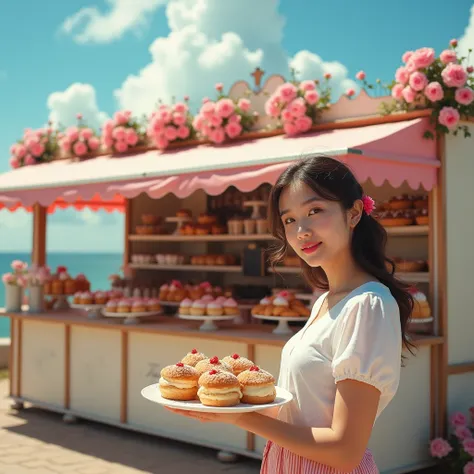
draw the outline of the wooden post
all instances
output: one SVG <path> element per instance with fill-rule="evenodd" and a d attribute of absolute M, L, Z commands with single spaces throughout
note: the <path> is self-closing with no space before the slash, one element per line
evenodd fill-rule
<path fill-rule="evenodd" d="M 127 266 L 130 260 L 130 255 L 131 253 L 129 235 L 131 233 L 132 225 L 132 204 L 130 199 L 125 199 L 125 214 L 124 231 L 125 235 L 123 263 L 124 267 Z"/>
<path fill-rule="evenodd" d="M 32 256 L 32 263 L 41 266 L 45 265 L 46 261 L 46 230 L 47 208 L 40 205 L 37 202 L 33 207 L 33 233 Z"/>

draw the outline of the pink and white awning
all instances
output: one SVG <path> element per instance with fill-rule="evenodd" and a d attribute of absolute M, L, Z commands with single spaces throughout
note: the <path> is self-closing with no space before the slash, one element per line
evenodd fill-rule
<path fill-rule="evenodd" d="M 188 196 L 199 188 L 211 195 L 218 195 L 231 185 L 243 191 L 250 191 L 265 182 L 273 183 L 290 162 L 312 154 L 322 153 L 334 156 L 347 163 L 362 182 L 370 178 L 374 184 L 381 185 L 386 181 L 396 188 L 405 181 L 414 189 L 422 187 L 429 191 L 436 183 L 440 163 L 437 158 L 435 141 L 422 138 L 423 133 L 429 125 L 425 117 L 412 120 L 353 128 L 324 131 L 293 138 L 280 136 L 233 143 L 225 146 L 211 146 L 203 145 L 192 148 L 171 150 L 164 152 L 153 150 L 137 155 L 119 157 L 108 155 L 81 162 L 75 162 L 67 160 L 13 170 L 0 175 L 0 201 L 20 202 L 27 207 L 37 202 L 46 207 L 59 198 L 67 202 L 74 202 L 79 199 L 87 200 L 98 193 L 103 200 L 111 199 L 118 194 L 131 199 L 144 192 L 153 198 L 159 198 L 170 192 L 181 198 Z"/>

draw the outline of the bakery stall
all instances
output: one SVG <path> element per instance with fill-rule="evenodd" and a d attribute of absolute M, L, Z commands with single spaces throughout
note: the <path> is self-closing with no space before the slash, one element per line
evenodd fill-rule
<path fill-rule="evenodd" d="M 456 185 L 474 172 L 469 150 L 474 141 L 452 138 L 436 142 L 422 139 L 423 131 L 429 124 L 425 112 L 384 117 L 374 116 L 369 106 L 366 116 L 356 117 L 357 99 L 345 115 L 352 118 L 321 125 L 306 136 L 290 139 L 277 135 L 218 147 L 202 146 L 165 152 L 149 151 L 129 157 L 106 156 L 73 163 L 62 161 L 35 167 L 34 175 L 28 167 L 0 176 L 0 194 L 34 207 L 34 263 L 45 264 L 46 205 L 59 197 L 70 201 L 97 193 L 105 199 L 118 195 L 126 199 L 124 239 L 127 276 L 120 284 L 123 295 L 158 299 L 163 314 L 127 321 L 116 317 L 92 316 L 81 309 L 59 309 L 33 314 L 26 312 L 11 313 L 11 396 L 19 409 L 25 402 L 63 413 L 65 421 L 86 418 L 125 428 L 215 448 L 219 451 L 260 458 L 266 441 L 232 427 L 194 423 L 152 405 L 139 394 L 142 388 L 158 380 L 161 368 L 179 360 L 193 348 L 219 359 L 237 352 L 277 376 L 281 350 L 292 331 L 302 324 L 289 310 L 287 325 L 278 324 L 281 313 L 262 314 L 271 318 L 254 318 L 257 304 L 265 312 L 270 301 L 285 299 L 289 292 L 299 300 L 309 302 L 311 296 L 291 255 L 275 269 L 268 268 L 265 251 L 272 242 L 265 223 L 265 204 L 271 184 L 292 160 L 315 153 L 329 154 L 347 162 L 379 205 L 378 217 L 387 228 L 389 253 L 394 259 L 399 277 L 413 284 L 417 307 L 410 329 L 416 356 L 407 355 L 399 392 L 376 426 L 370 444 L 382 473 L 407 473 L 429 463 L 428 440 L 444 429 L 448 404 L 458 407 L 460 399 L 464 404 L 473 382 L 472 350 L 467 333 L 472 324 L 466 311 L 468 295 L 461 289 L 470 269 L 467 243 L 474 237 L 472 225 L 463 219 L 467 187 Z M 210 295 L 213 303 L 222 296 L 222 304 L 199 306 L 204 292 Z M 450 231 L 448 224 L 453 228 L 467 228 L 464 233 Z M 456 345 L 448 352 L 448 343 L 456 338 Z M 205 319 L 226 315 L 210 324 Z"/>

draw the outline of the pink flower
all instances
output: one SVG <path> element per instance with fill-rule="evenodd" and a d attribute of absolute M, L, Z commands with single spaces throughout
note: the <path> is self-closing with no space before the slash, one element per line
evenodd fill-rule
<path fill-rule="evenodd" d="M 306 106 L 303 98 L 300 97 L 295 99 L 290 103 L 289 103 L 287 107 L 290 112 L 293 116 L 294 117 L 300 117 L 306 113 Z"/>
<path fill-rule="evenodd" d="M 460 88 L 456 90 L 455 95 L 455 99 L 459 104 L 464 105 L 468 105 L 472 103 L 474 99 L 474 93 L 472 89 L 468 87 L 463 87 L 465 88 Z"/>
<path fill-rule="evenodd" d="M 396 72 L 395 74 L 395 78 L 397 82 L 404 85 L 408 82 L 410 75 L 406 67 L 399 67 Z"/>
<path fill-rule="evenodd" d="M 312 124 L 312 120 L 307 115 L 300 117 L 295 120 L 295 124 L 298 131 L 298 133 L 302 133 L 306 132 L 311 129 Z"/>
<path fill-rule="evenodd" d="M 114 120 L 116 124 L 121 125 L 127 124 L 129 118 L 128 114 L 124 111 L 117 111 L 114 115 Z"/>
<path fill-rule="evenodd" d="M 210 118 L 215 112 L 215 106 L 214 102 L 210 101 L 207 101 L 202 105 L 200 113 L 201 113 L 204 118 Z"/>
<path fill-rule="evenodd" d="M 188 110 L 188 106 L 184 103 L 180 102 L 174 105 L 174 111 L 179 114 L 186 114 Z M 185 99 L 186 101 L 186 98 Z"/>
<path fill-rule="evenodd" d="M 450 63 L 446 67 L 441 73 L 444 83 L 449 87 L 462 87 L 466 83 L 467 77 L 467 73 L 461 65 L 457 64 Z"/>
<path fill-rule="evenodd" d="M 468 438 L 472 438 L 472 433 L 467 426 L 461 426 L 463 425 L 459 426 L 456 426 L 455 431 L 455 436 L 461 440 L 463 440 Z"/>
<path fill-rule="evenodd" d="M 286 84 L 282 84 L 277 90 L 276 93 L 281 97 L 284 102 L 289 102 L 293 100 L 296 96 L 297 94 L 297 90 L 296 86 L 291 83 L 284 83 Z"/>
<path fill-rule="evenodd" d="M 451 39 L 450 41 L 450 45 L 453 47 L 457 47 L 458 43 L 457 39 Z"/>
<path fill-rule="evenodd" d="M 200 115 L 198 115 L 194 117 L 193 122 L 193 126 L 195 130 L 200 131 L 202 127 L 203 123 L 203 117 Z"/>
<path fill-rule="evenodd" d="M 315 90 L 310 90 L 306 92 L 305 91 L 304 98 L 308 104 L 312 105 L 316 104 L 319 100 L 319 95 L 317 91 Z"/>
<path fill-rule="evenodd" d="M 173 123 L 178 126 L 184 125 L 186 121 L 186 117 L 183 115 L 175 112 L 173 115 Z"/>
<path fill-rule="evenodd" d="M 315 85 L 314 81 L 310 80 L 304 80 L 306 81 L 302 81 L 299 86 L 300 90 L 305 92 L 312 91 L 316 89 L 316 85 Z"/>
<path fill-rule="evenodd" d="M 325 79 L 331 79 L 332 77 L 333 76 L 329 73 L 325 73 L 324 76 Z"/>
<path fill-rule="evenodd" d="M 16 153 L 16 151 L 18 144 L 14 143 L 16 144 L 13 144 L 10 148 L 10 153 L 11 155 L 15 155 Z"/>
<path fill-rule="evenodd" d="M 79 134 L 83 139 L 87 140 L 93 136 L 93 131 L 89 128 L 85 128 L 80 130 Z"/>
<path fill-rule="evenodd" d="M 60 148 L 66 153 L 70 151 L 71 147 L 71 143 L 66 137 L 62 139 L 61 139 L 59 143 Z"/>
<path fill-rule="evenodd" d="M 229 117 L 234 111 L 236 109 L 232 100 L 227 98 L 225 98 L 220 100 L 216 103 L 216 112 L 218 116 L 225 118 Z"/>
<path fill-rule="evenodd" d="M 22 158 L 25 156 L 26 152 L 27 151 L 25 146 L 22 144 L 17 144 L 16 149 L 16 155 L 18 158 Z"/>
<path fill-rule="evenodd" d="M 355 78 L 361 81 L 365 80 L 366 76 L 366 73 L 362 70 L 358 72 L 355 77 L 357 77 Z"/>
<path fill-rule="evenodd" d="M 222 117 L 218 116 L 219 115 L 214 115 L 209 119 L 210 123 L 213 127 L 217 127 L 221 126 L 223 120 Z"/>
<path fill-rule="evenodd" d="M 265 110 L 266 114 L 270 116 L 275 118 L 279 116 L 280 110 L 275 100 L 271 99 L 269 99 L 265 104 Z"/>
<path fill-rule="evenodd" d="M 66 135 L 69 139 L 72 142 L 76 141 L 79 137 L 79 129 L 76 127 L 70 127 L 65 131 Z"/>
<path fill-rule="evenodd" d="M 81 113 L 78 113 L 76 116 L 77 120 L 82 120 L 83 116 Z"/>
<path fill-rule="evenodd" d="M 126 140 L 126 130 L 125 128 L 120 126 L 115 128 L 112 133 L 112 136 L 115 140 L 124 141 Z"/>
<path fill-rule="evenodd" d="M 467 73 L 472 74 L 470 73 L 474 72 L 474 67 L 472 66 L 468 66 L 466 69 Z"/>
<path fill-rule="evenodd" d="M 88 150 L 86 145 L 84 142 L 80 141 L 76 141 L 76 142 L 73 146 L 73 151 L 76 156 L 82 156 L 86 154 Z"/>
<path fill-rule="evenodd" d="M 457 109 L 450 107 L 443 107 L 439 113 L 438 122 L 442 125 L 446 126 L 449 129 L 455 128 L 460 119 L 460 115 Z M 464 417 L 464 425 L 466 422 L 466 418 L 461 413 L 458 414 Z M 458 423 L 462 418 L 454 418 Z M 453 425 L 457 426 L 453 420 L 453 418 L 451 418 Z"/>
<path fill-rule="evenodd" d="M 20 275 L 17 279 L 17 285 L 21 287 L 26 287 L 27 283 L 27 279 L 25 277 L 21 276 Z"/>
<path fill-rule="evenodd" d="M 440 83 L 435 81 L 436 82 L 432 82 L 427 85 L 424 91 L 425 96 L 431 101 L 434 102 L 441 100 L 444 96 L 444 92 L 442 87 Z"/>
<path fill-rule="evenodd" d="M 11 167 L 15 169 L 19 167 L 20 163 L 18 159 L 15 157 L 11 157 L 9 162 Z"/>
<path fill-rule="evenodd" d="M 242 127 L 240 123 L 234 122 L 229 122 L 225 127 L 225 131 L 229 138 L 233 139 L 240 135 L 242 131 Z"/>
<path fill-rule="evenodd" d="M 455 51 L 447 49 L 443 51 L 440 55 L 440 59 L 443 64 L 445 64 L 452 63 L 457 61 L 457 56 Z"/>
<path fill-rule="evenodd" d="M 405 67 L 409 74 L 410 74 L 418 70 L 418 68 L 414 60 L 414 57 L 412 57 L 407 63 Z"/>
<path fill-rule="evenodd" d="M 29 166 L 34 165 L 36 164 L 36 160 L 33 156 L 29 155 L 26 155 L 24 159 L 24 163 Z"/>
<path fill-rule="evenodd" d="M 287 121 L 291 121 L 293 120 L 293 116 L 288 108 L 286 108 L 282 110 L 281 115 L 282 120 L 286 122 Z"/>
<path fill-rule="evenodd" d="M 210 140 L 217 144 L 222 144 L 225 140 L 225 132 L 223 128 L 217 128 L 212 130 L 211 129 L 209 136 Z"/>
<path fill-rule="evenodd" d="M 207 97 L 204 97 L 202 100 L 202 104 L 204 104 L 210 101 L 211 100 Z"/>
<path fill-rule="evenodd" d="M 189 96 L 187 95 L 185 95 L 183 99 L 185 100 L 183 101 L 187 101 L 185 102 L 189 101 Z"/>
<path fill-rule="evenodd" d="M 416 72 L 412 73 L 409 80 L 409 84 L 413 90 L 418 91 L 420 91 L 424 89 L 428 83 L 428 81 L 426 75 L 421 72 Z"/>
<path fill-rule="evenodd" d="M 19 272 L 23 271 L 27 269 L 27 263 L 20 260 L 13 260 L 11 263 L 11 267 L 15 272 Z"/>
<path fill-rule="evenodd" d="M 162 107 L 158 112 L 158 118 L 164 123 L 168 123 L 171 121 L 172 117 L 171 111 L 166 107 Z"/>
<path fill-rule="evenodd" d="M 431 457 L 435 457 L 441 459 L 447 456 L 452 450 L 452 448 L 450 444 L 445 440 L 441 438 L 437 438 L 433 440 L 432 440 L 430 444 Z"/>
<path fill-rule="evenodd" d="M 402 56 L 402 60 L 405 64 L 409 62 L 414 53 L 413 51 L 406 51 Z"/>
<path fill-rule="evenodd" d="M 464 439 L 463 444 L 463 448 L 465 452 L 474 457 L 474 440 L 471 436 L 471 438 L 468 438 Z"/>
<path fill-rule="evenodd" d="M 185 139 L 189 137 L 190 133 L 190 132 L 189 128 L 183 125 L 178 128 L 178 130 L 177 134 L 179 138 L 184 140 Z"/>
<path fill-rule="evenodd" d="M 171 126 L 167 126 L 164 131 L 164 135 L 165 137 L 168 141 L 172 141 L 176 139 L 177 137 L 177 131 L 175 127 Z"/>
<path fill-rule="evenodd" d="M 407 103 L 411 103 L 415 100 L 416 94 L 414 90 L 409 86 L 406 86 L 402 91 L 402 95 L 405 100 Z"/>
<path fill-rule="evenodd" d="M 397 100 L 401 100 L 403 96 L 402 95 L 402 94 L 404 87 L 402 84 L 395 84 L 392 89 L 391 94 L 393 98 Z"/>
<path fill-rule="evenodd" d="M 113 147 L 114 141 L 112 137 L 109 137 L 107 136 L 103 138 L 103 143 L 105 147 L 105 148 L 110 149 Z"/>
<path fill-rule="evenodd" d="M 248 99 L 242 98 L 238 100 L 238 107 L 244 112 L 245 112 L 249 111 L 251 107 L 251 103 Z"/>
<path fill-rule="evenodd" d="M 130 129 L 126 130 L 126 143 L 131 146 L 135 146 L 138 143 L 139 137 L 137 133 L 133 128 L 128 128 Z"/>
<path fill-rule="evenodd" d="M 464 466 L 463 470 L 463 474 L 474 474 L 474 462 L 470 461 Z"/>
<path fill-rule="evenodd" d="M 44 153 L 45 149 L 44 145 L 43 145 L 40 143 L 36 142 L 31 145 L 30 150 L 31 154 L 36 157 L 39 157 Z"/>
<path fill-rule="evenodd" d="M 460 426 L 466 426 L 467 424 L 467 419 L 465 415 L 461 412 L 455 412 L 451 415 L 450 420 L 451 424 L 455 427 Z M 445 107 L 441 110 L 450 109 L 448 112 L 451 110 L 456 110 L 454 109 L 449 107 Z"/>
<path fill-rule="evenodd" d="M 14 275 L 10 273 L 7 273 L 2 276 L 2 280 L 4 284 L 10 284 L 14 283 L 15 279 Z"/>
<path fill-rule="evenodd" d="M 117 152 L 122 153 L 126 152 L 128 148 L 128 146 L 126 142 L 124 141 L 117 141 L 115 144 L 115 148 Z"/>
<path fill-rule="evenodd" d="M 167 148 L 169 144 L 168 140 L 163 136 L 161 136 L 156 139 L 156 145 L 158 149 L 163 150 Z"/>
<path fill-rule="evenodd" d="M 108 121 L 104 122 L 103 127 L 104 132 L 111 132 L 115 126 L 115 124 L 113 120 L 106 120 Z"/>
<path fill-rule="evenodd" d="M 222 83 L 217 83 L 215 86 L 216 91 L 220 92 L 222 91 L 224 86 L 223 85 Z"/>
<path fill-rule="evenodd" d="M 100 146 L 100 142 L 98 138 L 93 136 L 88 140 L 88 144 L 89 148 L 93 151 L 96 151 Z"/>
<path fill-rule="evenodd" d="M 228 119 L 228 123 L 240 123 L 242 118 L 241 115 L 237 114 L 232 114 Z"/>
<path fill-rule="evenodd" d="M 430 66 L 434 62 L 435 58 L 435 52 L 433 48 L 420 48 L 414 53 L 410 59 L 410 62 L 412 59 L 417 69 L 425 68 Z"/>
<path fill-rule="evenodd" d="M 346 95 L 349 97 L 351 97 L 355 95 L 355 90 L 351 88 L 346 91 Z"/>
<path fill-rule="evenodd" d="M 297 134 L 298 133 L 298 129 L 296 125 L 292 122 L 285 122 L 283 126 L 283 128 L 285 132 L 288 136 L 293 136 Z"/>

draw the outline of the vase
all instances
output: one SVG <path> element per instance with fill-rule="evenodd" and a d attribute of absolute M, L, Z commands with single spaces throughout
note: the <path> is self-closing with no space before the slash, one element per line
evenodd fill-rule
<path fill-rule="evenodd" d="M 22 287 L 15 285 L 6 284 L 5 287 L 5 306 L 6 312 L 21 312 L 22 300 L 23 292 Z"/>
<path fill-rule="evenodd" d="M 44 290 L 43 286 L 30 286 L 29 289 L 29 313 L 40 313 L 44 311 Z"/>

